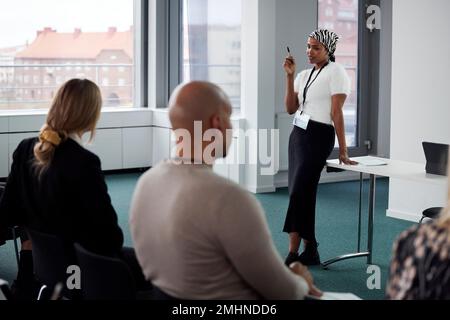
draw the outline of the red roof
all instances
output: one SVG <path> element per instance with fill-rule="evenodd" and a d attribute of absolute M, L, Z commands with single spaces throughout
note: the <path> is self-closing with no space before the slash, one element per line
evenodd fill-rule
<path fill-rule="evenodd" d="M 123 50 L 131 59 L 133 55 L 133 33 L 131 29 L 124 32 L 119 32 L 114 28 L 109 28 L 108 32 L 91 32 L 83 33 L 80 29 L 76 29 L 74 33 L 60 33 L 50 28 L 46 28 L 42 31 L 39 31 L 35 40 L 26 48 L 17 54 L 15 58 L 44 59 L 95 59 L 103 50 Z"/>

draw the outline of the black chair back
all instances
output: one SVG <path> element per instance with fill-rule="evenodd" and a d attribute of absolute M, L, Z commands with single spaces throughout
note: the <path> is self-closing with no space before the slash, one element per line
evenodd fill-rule
<path fill-rule="evenodd" d="M 20 228 L 16 226 L 9 228 L 7 228 L 5 236 L 0 234 L 0 245 L 1 245 L 7 240 L 13 240 L 14 246 L 17 265 L 19 268 L 20 259 L 18 243 L 18 239 L 21 235 L 23 233 L 23 229 Z M 0 201 L 1 199 L 3 194 L 6 187 L 6 182 L 0 181 Z"/>
<path fill-rule="evenodd" d="M 8 300 L 12 300 L 12 295 L 9 286 L 8 282 L 2 279 L 0 279 L 0 301 Z"/>
<path fill-rule="evenodd" d="M 81 270 L 81 288 L 83 299 L 88 300 L 132 300 L 136 299 L 136 286 L 135 281 L 129 268 L 123 261 L 117 258 L 108 257 L 96 254 L 85 249 L 80 244 L 75 244 L 75 251 L 78 263 Z"/>
<path fill-rule="evenodd" d="M 182 301 L 182 300 L 169 295 L 157 287 L 153 286 L 152 295 L 152 300 L 169 301 Z"/>
<path fill-rule="evenodd" d="M 57 236 L 44 233 L 35 230 L 27 229 L 29 235 L 32 242 L 33 266 L 35 275 L 40 283 L 46 286 L 49 292 L 46 296 L 49 298 L 55 287 L 60 282 L 63 286 L 62 295 L 67 298 L 72 298 L 73 293 L 66 289 L 66 282 L 68 275 L 67 270 L 70 265 L 70 254 L 67 250 L 62 239 Z"/>

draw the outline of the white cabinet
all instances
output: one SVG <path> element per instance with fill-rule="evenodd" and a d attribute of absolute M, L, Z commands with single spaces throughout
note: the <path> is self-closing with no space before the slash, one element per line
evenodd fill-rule
<path fill-rule="evenodd" d="M 38 132 L 46 122 L 47 115 L 43 114 L 37 115 L 29 115 L 13 116 L 9 118 L 9 127 L 8 131 L 12 133 L 31 132 Z"/>
<path fill-rule="evenodd" d="M 8 146 L 7 148 L 9 156 L 9 165 L 8 172 L 10 169 L 10 167 L 12 163 L 12 157 L 14 152 L 22 140 L 29 138 L 36 137 L 40 134 L 37 132 L 28 132 L 30 133 L 25 133 L 9 134 L 8 137 Z"/>
<path fill-rule="evenodd" d="M 0 117 L 0 132 L 5 133 L 7 133 L 9 130 L 9 119 L 6 117 Z"/>
<path fill-rule="evenodd" d="M 104 129 L 100 130 L 97 130 L 94 141 L 90 144 L 86 146 L 86 148 L 96 154 L 101 160 L 102 166 L 102 170 L 117 170 L 123 168 L 122 149 L 122 129 Z M 85 139 L 87 139 L 90 137 L 86 134 Z"/>
<path fill-rule="evenodd" d="M 157 165 L 158 163 L 162 161 L 170 158 L 170 154 L 171 152 L 170 148 L 171 142 L 170 143 L 171 137 L 170 129 L 164 128 L 153 128 L 153 166 Z"/>
<path fill-rule="evenodd" d="M 140 128 L 124 128 L 122 133 L 123 139 L 123 169 L 139 168 L 150 167 L 152 164 L 152 147 L 153 143 L 152 134 L 152 128 L 148 127 L 144 127 Z"/>
<path fill-rule="evenodd" d="M 2 150 L 0 153 L 0 177 L 4 177 L 8 176 L 9 170 L 9 153 L 5 151 L 9 150 L 8 149 L 8 135 L 6 134 L 0 134 L 0 150 Z"/>

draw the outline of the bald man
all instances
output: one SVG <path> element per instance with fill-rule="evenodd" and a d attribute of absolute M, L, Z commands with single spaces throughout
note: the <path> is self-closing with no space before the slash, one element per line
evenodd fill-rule
<path fill-rule="evenodd" d="M 180 86 L 175 90 L 169 102 L 169 114 L 171 123 L 177 139 L 177 157 L 162 163 L 150 170 L 139 180 L 131 205 L 130 226 L 137 256 L 146 277 L 164 296 L 179 299 L 201 300 L 258 299 L 302 299 L 308 294 L 321 295 L 314 286 L 311 275 L 304 266 L 294 263 L 289 269 L 285 267 L 273 244 L 263 210 L 254 197 L 234 183 L 215 174 L 209 161 L 226 155 L 229 145 L 231 107 L 229 99 L 220 88 L 210 83 L 192 82 Z"/>
<path fill-rule="evenodd" d="M 210 83 L 202 82 L 191 82 L 191 83 L 177 87 L 169 101 L 169 116 L 171 123 L 177 142 L 177 147 L 176 154 L 179 160 L 184 163 L 206 164 L 213 165 L 216 158 L 225 157 L 230 146 L 232 135 L 230 118 L 232 111 L 231 103 L 225 93 L 218 87 Z"/>

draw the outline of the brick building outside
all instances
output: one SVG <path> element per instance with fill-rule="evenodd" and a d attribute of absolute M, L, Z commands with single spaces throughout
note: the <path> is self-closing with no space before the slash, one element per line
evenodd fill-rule
<path fill-rule="evenodd" d="M 80 29 L 75 29 L 73 33 L 60 33 L 50 27 L 38 32 L 35 40 L 23 50 L 16 54 L 14 60 L 14 82 L 17 104 L 20 104 L 20 108 L 48 108 L 49 104 L 59 87 L 66 81 L 72 78 L 87 78 L 98 84 L 101 89 L 104 102 L 104 106 L 132 106 L 133 98 L 133 29 L 122 32 L 111 26 L 106 32 L 84 32 Z"/>

